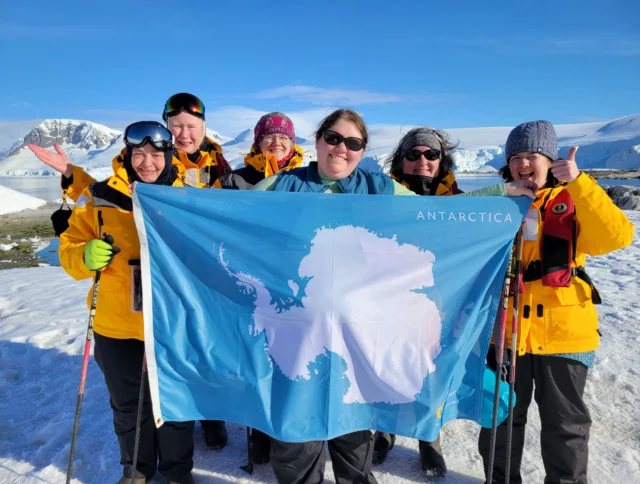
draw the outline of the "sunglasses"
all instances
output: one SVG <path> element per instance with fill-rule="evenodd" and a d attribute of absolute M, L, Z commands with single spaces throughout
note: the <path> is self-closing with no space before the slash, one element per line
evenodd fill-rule
<path fill-rule="evenodd" d="M 440 150 L 434 149 L 426 150 L 422 152 L 416 149 L 412 149 L 405 152 L 404 157 L 407 161 L 415 162 L 415 161 L 419 160 L 422 155 L 429 161 L 434 161 L 440 158 L 441 152 Z"/>
<path fill-rule="evenodd" d="M 334 131 L 330 130 L 326 130 L 323 134 L 323 138 L 326 143 L 333 146 L 337 146 L 343 142 L 344 142 L 347 149 L 351 151 L 360 151 L 365 147 L 365 143 L 362 139 L 354 137 L 348 137 L 346 138 Z"/>
<path fill-rule="evenodd" d="M 126 146 L 134 148 L 139 148 L 143 146 L 147 143 L 151 143 L 155 148 L 161 151 L 168 151 L 173 149 L 172 136 L 171 132 L 161 124 L 153 121 L 144 121 L 131 124 L 125 129 L 124 138 L 124 142 Z"/>
<path fill-rule="evenodd" d="M 185 93 L 180 93 L 172 96 L 168 99 L 164 107 L 163 118 L 166 121 L 168 117 L 177 115 L 184 111 L 197 117 L 204 119 L 205 113 L 205 106 L 199 98 L 191 94 Z"/>

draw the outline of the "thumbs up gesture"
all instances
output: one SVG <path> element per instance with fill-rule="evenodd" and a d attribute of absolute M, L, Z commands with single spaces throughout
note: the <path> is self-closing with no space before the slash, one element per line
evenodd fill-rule
<path fill-rule="evenodd" d="M 553 162 L 551 166 L 551 171 L 554 177 L 560 181 L 570 183 L 576 179 L 580 173 L 575 160 L 575 155 L 578 149 L 578 146 L 571 148 L 566 160 L 564 159 L 560 159 Z"/>

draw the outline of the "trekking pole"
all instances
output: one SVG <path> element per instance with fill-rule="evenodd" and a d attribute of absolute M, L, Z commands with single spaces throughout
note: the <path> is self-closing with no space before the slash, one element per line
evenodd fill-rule
<path fill-rule="evenodd" d="M 521 272 L 523 232 L 521 227 L 516 237 L 516 244 L 515 283 L 513 303 L 512 335 L 511 338 L 511 362 L 509 380 L 509 398 L 507 432 L 507 453 L 505 469 L 505 484 L 509 484 L 509 480 L 511 463 L 511 453 L 513 422 L 513 409 L 516 374 L 516 364 L 518 349 L 517 343 L 518 329 L 518 314 Z"/>
<path fill-rule="evenodd" d="M 136 479 L 138 454 L 141 428 L 141 423 L 142 409 L 144 400 L 145 377 L 147 372 L 146 359 L 146 351 L 143 355 L 142 373 L 139 393 L 136 423 L 135 439 L 133 459 L 133 470 L 130 483 L 134 484 Z"/>
<path fill-rule="evenodd" d="M 245 466 L 240 466 L 240 469 L 248 473 L 248 474 L 252 474 L 253 470 L 253 463 L 251 459 L 251 429 L 248 425 L 247 428 L 247 452 L 248 462 Z"/>
<path fill-rule="evenodd" d="M 84 349 L 80 383 L 77 399 L 69 458 L 66 481 L 67 484 L 70 484 L 73 468 L 73 463 L 79 426 L 79 419 L 83 401 L 91 344 L 93 337 L 93 327 L 96 310 L 97 300 L 100 282 L 101 270 L 97 270 L 95 275 L 94 280 L 90 311 L 89 315 L 87 332 Z M 100 209 L 98 215 L 99 238 L 102 239 L 102 233 L 103 221 Z"/>
<path fill-rule="evenodd" d="M 495 451 L 497 434 L 500 385 L 502 374 L 504 370 L 504 355 L 508 301 L 510 282 L 510 276 L 513 256 L 510 254 L 503 286 L 502 301 L 502 306 L 500 309 L 500 316 L 497 336 L 494 349 L 496 358 L 496 380 L 494 396 L 491 433 L 490 436 L 490 450 L 487 483 L 492 484 L 495 456 Z"/>

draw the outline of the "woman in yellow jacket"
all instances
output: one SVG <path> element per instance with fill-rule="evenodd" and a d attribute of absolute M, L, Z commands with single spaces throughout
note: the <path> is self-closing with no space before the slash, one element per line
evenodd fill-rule
<path fill-rule="evenodd" d="M 69 228 L 62 234 L 59 252 L 61 265 L 76 281 L 93 277 L 95 271 L 102 271 L 94 327 L 94 357 L 104 375 L 114 416 L 114 427 L 119 443 L 123 473 L 120 483 L 128 483 L 132 475 L 138 484 L 153 477 L 157 469 L 172 483 L 188 484 L 194 482 L 191 473 L 193 465 L 193 422 L 179 423 L 166 423 L 156 430 L 152 415 L 148 386 L 144 398 L 137 468 L 133 470 L 133 458 L 139 390 L 141 381 L 144 350 L 144 340 L 139 271 L 140 246 L 132 211 L 131 184 L 135 182 L 183 186 L 172 163 L 173 149 L 171 133 L 161 124 L 154 122 L 138 122 L 127 127 L 124 138 L 126 147 L 113 161 L 114 175 L 103 181 L 95 183 L 86 188 L 78 199 L 69 222 Z"/>
<path fill-rule="evenodd" d="M 179 93 L 170 97 L 165 104 L 162 117 L 175 140 L 174 157 L 172 161 L 178 172 L 178 177 L 184 185 L 199 188 L 210 188 L 221 176 L 232 172 L 222 153 L 220 145 L 206 136 L 205 106 L 198 97 L 187 93 Z M 76 202 L 85 188 L 95 183 L 95 179 L 78 166 L 74 166 L 72 161 L 57 143 L 54 146 L 56 153 L 32 144 L 28 146 L 40 160 L 61 173 L 61 187 L 63 191 L 63 199 L 69 198 Z M 206 441 L 209 446 L 218 449 L 226 445 L 228 436 L 224 421 L 202 421 Z M 56 233 L 64 231 L 66 227 L 63 220 L 54 224 Z"/>
<path fill-rule="evenodd" d="M 592 178 L 579 171 L 575 159 L 576 147 L 571 150 L 566 160 L 558 159 L 557 138 L 553 126 L 548 121 L 535 121 L 522 124 L 511 131 L 505 146 L 506 166 L 500 171 L 505 180 L 532 180 L 541 188 L 525 220 L 522 260 L 524 289 L 519 301 L 516 378 L 515 387 L 517 399 L 514 411 L 510 479 L 511 484 L 522 483 L 520 471 L 528 409 L 533 395 L 538 406 L 541 420 L 541 451 L 546 474 L 545 483 L 587 483 L 588 442 L 591 420 L 583 396 L 588 370 L 593 364 L 595 350 L 599 345 L 598 317 L 594 304 L 599 303 L 599 295 L 584 269 L 586 256 L 599 256 L 632 244 L 633 226 Z M 506 441 L 506 423 L 498 427 L 493 482 L 505 483 Z M 487 475 L 490 447 L 490 430 L 482 428 L 479 438 L 479 448 Z M 492 349 L 488 356 L 489 363 L 495 365 L 495 353 Z M 509 320 L 507 348 L 511 346 Z M 512 312 L 510 297 L 508 315 Z"/>

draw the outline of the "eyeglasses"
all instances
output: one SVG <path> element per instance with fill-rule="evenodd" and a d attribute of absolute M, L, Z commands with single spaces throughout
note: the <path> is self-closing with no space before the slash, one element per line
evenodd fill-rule
<path fill-rule="evenodd" d="M 365 143 L 362 139 L 354 137 L 344 137 L 340 134 L 334 131 L 330 130 L 326 130 L 323 134 L 323 138 L 326 143 L 333 146 L 337 146 L 343 142 L 345 143 L 346 148 L 352 151 L 360 151 L 365 147 Z"/>
<path fill-rule="evenodd" d="M 163 120 L 167 121 L 167 118 L 179 114 L 184 111 L 197 117 L 204 119 L 205 115 L 205 107 L 201 100 L 192 94 L 186 93 L 180 93 L 172 96 L 168 99 L 165 105 L 163 115 Z"/>
<path fill-rule="evenodd" d="M 172 136 L 171 132 L 161 124 L 154 121 L 143 121 L 131 124 L 125 129 L 124 138 L 124 142 L 128 147 L 139 148 L 143 146 L 147 143 L 151 143 L 155 148 L 161 151 L 168 151 L 173 149 Z"/>
<path fill-rule="evenodd" d="M 412 149 L 405 152 L 404 157 L 407 161 L 414 162 L 419 160 L 423 156 L 430 161 L 434 161 L 440 158 L 441 154 L 441 150 L 434 149 L 426 150 L 422 152 L 416 149 Z"/>
<path fill-rule="evenodd" d="M 287 136 L 282 136 L 266 135 L 261 137 L 261 140 L 269 144 L 271 144 L 275 141 L 279 142 L 283 144 L 284 144 L 291 141 L 291 139 Z"/>

